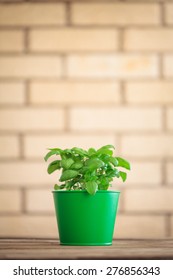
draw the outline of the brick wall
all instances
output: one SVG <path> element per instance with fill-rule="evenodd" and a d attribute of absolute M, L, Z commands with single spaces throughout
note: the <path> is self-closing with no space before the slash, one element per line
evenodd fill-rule
<path fill-rule="evenodd" d="M 45 237 L 57 237 L 57 232 L 51 190 L 56 180 L 57 174 L 47 175 L 46 170 L 47 166 L 43 160 L 47 147 L 59 146 L 63 147 L 81 146 L 85 148 L 92 146 L 98 147 L 105 144 L 115 144 L 119 156 L 127 157 L 132 164 L 132 170 L 125 185 L 115 181 L 114 188 L 122 191 L 115 236 L 119 238 L 173 238 L 173 2 L 164 0 L 88 1 L 16 1 L 0 1 L 0 236 Z"/>

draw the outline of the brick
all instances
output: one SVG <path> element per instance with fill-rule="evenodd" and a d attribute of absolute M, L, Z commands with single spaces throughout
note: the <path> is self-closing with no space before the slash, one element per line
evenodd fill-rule
<path fill-rule="evenodd" d="M 48 109 L 32 108 L 20 108 L 16 109 L 2 109 L 0 113 L 0 130 L 7 131 L 30 131 L 37 131 L 38 129 L 43 130 L 58 130 L 62 129 L 64 125 L 63 123 L 64 119 L 63 112 L 61 109 L 55 109 L 46 108 Z"/>
<path fill-rule="evenodd" d="M 53 196 L 51 190 L 35 189 L 37 190 L 26 190 L 26 211 L 29 212 L 35 213 L 37 212 L 41 212 L 54 213 L 54 207 Z"/>
<path fill-rule="evenodd" d="M 124 49 L 127 50 L 140 51 L 138 50 L 151 51 L 172 51 L 173 49 L 173 41 L 169 39 L 173 36 L 173 30 L 164 28 L 155 29 L 147 28 L 142 30 L 138 29 L 132 29 L 125 31 L 124 44 Z"/>
<path fill-rule="evenodd" d="M 39 30 L 34 30 L 30 32 L 30 51 L 58 51 L 62 52 L 75 51 L 110 51 L 117 50 L 118 46 L 118 35 L 117 31 L 106 29 L 88 29 L 76 28 L 74 29 L 68 28 L 64 29 L 54 30 L 53 29 Z"/>
<path fill-rule="evenodd" d="M 161 81 L 157 80 L 159 81 L 145 82 L 128 82 L 125 87 L 125 95 L 126 101 L 130 104 L 157 104 L 166 105 L 173 104 L 173 93 L 172 95 L 173 89 L 173 82 L 169 81 Z"/>
<path fill-rule="evenodd" d="M 19 82 L 1 82 L 0 85 L 0 104 L 3 105 L 21 105 L 25 103 L 25 88 L 23 83 Z"/>
<path fill-rule="evenodd" d="M 168 129 L 173 130 L 173 107 L 169 108 L 167 110 L 167 117 L 166 115 L 167 119 L 167 125 Z"/>
<path fill-rule="evenodd" d="M 165 238 L 166 236 L 166 224 L 165 219 L 163 215 L 158 216 L 154 215 L 118 215 L 116 221 L 114 236 L 116 238 L 135 238 L 139 239 L 152 238 Z"/>
<path fill-rule="evenodd" d="M 104 103 L 112 104 L 116 104 L 120 103 L 120 87 L 118 83 L 114 82 L 105 82 L 99 81 L 101 82 L 42 82 L 44 83 L 39 82 L 35 82 L 31 83 L 30 88 L 30 100 L 31 104 L 60 104 L 64 105 L 79 104 L 106 104 Z"/>
<path fill-rule="evenodd" d="M 61 76 L 61 60 L 59 57 L 55 56 L 45 56 L 23 55 L 16 57 L 18 56 L 1 57 L 0 60 L 0 66 L 1 64 L 0 73 L 0 77 L 3 78 L 7 77 L 18 78 L 22 78 L 53 77 L 57 77 Z"/>
<path fill-rule="evenodd" d="M 65 21 L 65 5 L 64 5 L 60 3 L 56 4 L 50 3 L 52 4 L 40 3 L 21 3 L 23 4 L 0 5 L 0 26 L 23 26 L 45 25 L 64 25 Z"/>
<path fill-rule="evenodd" d="M 166 165 L 166 182 L 169 184 L 173 184 L 173 171 L 172 173 L 173 167 L 173 162 L 167 162 Z"/>
<path fill-rule="evenodd" d="M 6 216 L 0 217 L 0 225 L 1 223 L 0 232 L 0 236 L 3 237 L 28 237 L 53 238 L 57 238 L 58 234 L 55 216 L 36 215 L 36 216 L 30 215 L 32 216 L 26 215 L 16 216 L 12 215 L 14 216 Z"/>
<path fill-rule="evenodd" d="M 168 77 L 173 77 L 173 55 L 170 54 L 166 54 L 163 61 L 163 68 L 164 76 L 170 78 Z"/>
<path fill-rule="evenodd" d="M 117 25 L 121 26 L 130 25 L 158 25 L 160 21 L 160 11 L 158 5 L 152 3 L 148 4 L 124 3 L 91 3 L 93 4 L 87 3 L 75 3 L 72 7 L 72 23 L 78 25 L 76 24 L 85 25 Z"/>
<path fill-rule="evenodd" d="M 7 185 L 15 187 L 21 186 L 26 187 L 33 185 L 43 185 L 41 186 L 49 185 L 51 190 L 59 177 L 58 172 L 54 172 L 53 174 L 49 175 L 47 172 L 47 165 L 43 160 L 39 162 L 30 161 L 28 162 L 23 161 L 9 162 L 0 163 L 0 183 L 3 187 L 3 185 L 7 186 Z"/>
<path fill-rule="evenodd" d="M 165 13 L 165 22 L 168 24 L 173 24 L 173 4 L 169 3 L 166 3 L 164 7 Z"/>
<path fill-rule="evenodd" d="M 32 216 L 26 215 L 20 216 L 11 216 L 6 216 L 0 217 L 0 225 L 1 223 L 0 232 L 0 237 L 29 237 L 52 238 L 58 238 L 58 234 L 55 216 L 36 215 Z M 141 215 L 143 216 L 137 215 L 118 215 L 116 221 L 114 236 L 116 238 L 164 238 L 166 234 L 165 231 L 165 220 L 163 216 L 157 216 L 153 215 L 147 216 Z"/>
<path fill-rule="evenodd" d="M 153 78 L 158 76 L 158 59 L 156 55 L 147 54 L 123 54 L 115 55 L 110 54 L 106 55 L 71 55 L 67 57 L 67 73 L 69 77 L 75 77 L 98 78 L 114 77 L 118 78 L 141 78 L 148 77 Z"/>
<path fill-rule="evenodd" d="M 160 134 L 158 135 L 127 135 L 123 136 L 121 144 L 122 146 L 122 151 L 124 156 L 136 157 L 151 158 L 161 158 L 166 157 L 168 158 L 173 156 L 173 144 L 172 146 L 173 140 L 173 135 Z"/>
<path fill-rule="evenodd" d="M 114 143 L 116 147 L 118 150 L 116 139 L 113 134 L 100 134 L 96 135 L 84 134 L 69 134 L 65 133 L 67 134 L 55 134 L 51 135 L 51 134 L 47 135 L 47 136 L 43 134 L 36 136 L 38 135 L 25 135 L 24 138 L 24 154 L 26 158 L 43 158 L 43 155 L 47 152 L 46 150 L 47 148 L 56 147 L 67 148 L 75 146 L 77 146 L 85 148 L 94 147 L 98 148 L 103 145 L 110 143 L 114 145 Z"/>
<path fill-rule="evenodd" d="M 0 31 L 0 52 L 22 52 L 24 49 L 24 33 L 21 31 L 17 30 L 15 31 Z"/>
<path fill-rule="evenodd" d="M 162 167 L 160 162 L 158 161 L 135 161 L 129 160 L 131 164 L 131 171 L 128 172 L 127 182 L 126 185 L 128 184 L 131 185 L 149 185 L 151 186 L 160 185 L 162 181 Z"/>
<path fill-rule="evenodd" d="M 161 118 L 162 118 L 160 109 L 156 107 L 144 108 L 145 107 L 140 108 L 136 108 L 118 107 L 115 108 L 111 107 L 93 108 L 87 107 L 73 107 L 70 111 L 70 129 L 77 131 L 133 131 L 137 130 L 141 131 L 153 131 L 153 130 L 157 131 L 161 129 Z"/>
<path fill-rule="evenodd" d="M 20 190 L 0 190 L 0 213 L 15 213 L 20 212 L 21 208 L 21 199 Z"/>
<path fill-rule="evenodd" d="M 144 189 L 136 190 L 130 189 L 132 190 L 126 190 L 125 194 L 124 195 L 124 209 L 125 211 L 144 212 L 157 213 L 161 213 L 165 212 L 168 213 L 172 213 L 173 211 L 173 189 L 164 188 L 162 187 L 163 188 L 151 189 Z"/>
<path fill-rule="evenodd" d="M 19 143 L 17 136 L 11 136 L 13 135 L 7 136 L 2 136 L 1 134 L 0 139 L 0 158 L 15 158 L 19 157 L 20 152 L 20 148 Z"/>

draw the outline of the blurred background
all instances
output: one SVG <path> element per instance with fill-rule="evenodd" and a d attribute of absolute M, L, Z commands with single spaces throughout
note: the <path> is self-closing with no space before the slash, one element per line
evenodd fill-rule
<path fill-rule="evenodd" d="M 51 190 L 57 181 L 57 174 L 47 175 L 47 165 L 43 159 L 48 147 L 70 147 L 77 146 L 85 148 L 111 144 L 115 145 L 117 155 L 124 157 L 131 162 L 132 170 L 128 175 L 127 183 L 122 184 L 118 179 L 114 181 L 113 189 L 121 190 L 120 206 L 115 231 L 115 238 L 173 238 L 173 2 L 164 0 L 88 1 L 14 1 L 0 1 L 0 237 L 58 237 Z"/>

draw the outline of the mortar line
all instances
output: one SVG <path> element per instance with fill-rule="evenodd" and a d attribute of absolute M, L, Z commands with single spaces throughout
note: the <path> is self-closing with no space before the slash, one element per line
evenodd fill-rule
<path fill-rule="evenodd" d="M 21 212 L 22 214 L 26 214 L 26 189 L 22 187 L 20 190 L 21 194 Z"/>
<path fill-rule="evenodd" d="M 125 28 L 124 27 L 120 27 L 115 29 L 118 30 L 119 34 L 118 35 L 118 43 L 119 41 L 118 46 L 118 52 L 123 52 L 124 50 L 124 32 Z"/>
<path fill-rule="evenodd" d="M 71 26 L 71 2 L 66 1 L 68 2 L 65 3 L 66 7 L 66 25 L 67 27 Z"/>
<path fill-rule="evenodd" d="M 167 238 L 171 237 L 171 214 L 167 214 L 165 217 L 165 228 L 166 226 L 165 230 L 166 232 L 165 231 L 166 237 Z"/>
<path fill-rule="evenodd" d="M 165 19 L 165 3 L 164 2 L 160 2 L 160 16 L 161 26 L 164 26 L 164 28 L 166 24 Z"/>
<path fill-rule="evenodd" d="M 30 95 L 29 97 L 30 93 L 30 80 L 28 79 L 26 80 L 25 81 L 25 106 L 29 106 L 30 104 Z"/>
<path fill-rule="evenodd" d="M 115 136 L 116 140 L 115 138 L 115 143 L 116 141 L 117 145 L 115 148 L 115 154 L 117 149 L 119 155 L 123 154 L 122 153 L 122 134 L 121 133 L 117 133 Z"/>
<path fill-rule="evenodd" d="M 24 54 L 28 54 L 29 52 L 29 29 L 30 28 L 26 27 L 24 29 Z"/>
<path fill-rule="evenodd" d="M 23 135 L 24 137 L 23 133 L 19 133 L 18 135 L 19 141 L 19 149 L 20 147 L 19 154 L 19 161 L 24 159 L 24 140 Z"/>
<path fill-rule="evenodd" d="M 67 68 L 68 70 L 67 65 L 67 55 L 66 54 L 62 54 L 61 57 L 61 69 L 62 67 L 61 76 L 61 80 L 66 81 L 68 77 L 68 73 Z"/>
<path fill-rule="evenodd" d="M 159 78 L 158 76 L 159 80 L 163 80 L 164 78 L 164 56 L 163 58 L 164 54 L 163 53 L 159 53 L 158 56 L 159 59 L 158 60 L 159 65 L 158 63 L 159 73 Z"/>
<path fill-rule="evenodd" d="M 161 166 L 162 172 L 161 170 L 162 174 L 162 187 L 163 185 L 165 189 L 167 179 L 166 176 L 166 161 L 165 157 L 163 157 L 161 162 Z"/>
<path fill-rule="evenodd" d="M 123 80 L 121 80 L 120 83 L 120 91 L 121 101 L 120 106 L 124 106 L 127 105 L 125 94 L 125 86 L 126 82 Z"/>
<path fill-rule="evenodd" d="M 64 108 L 64 131 L 62 132 L 66 133 L 70 133 L 70 124 L 69 119 L 70 121 L 69 113 L 70 115 L 69 108 L 70 107 L 66 106 Z"/>
<path fill-rule="evenodd" d="M 167 107 L 168 106 L 164 105 L 162 107 L 162 129 L 163 133 L 167 133 Z"/>

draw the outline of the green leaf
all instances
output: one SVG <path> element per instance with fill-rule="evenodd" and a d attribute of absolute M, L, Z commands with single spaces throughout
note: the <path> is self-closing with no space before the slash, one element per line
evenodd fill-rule
<path fill-rule="evenodd" d="M 53 155 L 61 155 L 59 154 L 63 151 L 61 149 L 55 148 L 53 149 L 48 149 L 50 150 L 46 155 L 44 158 L 45 161 L 47 161 L 49 157 L 51 157 Z"/>
<path fill-rule="evenodd" d="M 61 168 L 61 161 L 60 160 L 56 160 L 52 162 L 48 165 L 47 171 L 49 175 L 50 174 L 54 172 L 56 170 Z"/>
<path fill-rule="evenodd" d="M 88 155 L 91 156 L 96 154 L 96 150 L 94 148 L 90 148 L 88 151 Z"/>
<path fill-rule="evenodd" d="M 88 168 L 86 166 L 87 170 L 84 175 L 83 174 L 84 180 L 85 182 L 90 181 L 96 181 L 97 180 L 96 171 L 94 170 L 95 171 L 91 170 L 88 170 Z"/>
<path fill-rule="evenodd" d="M 125 172 L 119 171 L 119 174 L 122 179 L 123 183 L 126 179 L 127 177 L 127 174 Z"/>
<path fill-rule="evenodd" d="M 65 188 L 68 190 L 70 190 L 73 184 L 72 185 L 72 181 L 67 181 L 65 184 Z"/>
<path fill-rule="evenodd" d="M 62 174 L 60 178 L 61 183 L 62 182 L 68 180 L 69 180 L 76 177 L 78 175 L 78 171 L 72 170 L 68 169 L 70 170 L 65 170 Z"/>
<path fill-rule="evenodd" d="M 109 144 L 109 145 L 102 146 L 99 150 L 104 149 L 115 149 L 115 147 L 114 146 Z"/>
<path fill-rule="evenodd" d="M 83 164 L 81 161 L 77 161 L 75 162 L 71 165 L 71 169 L 78 169 L 82 168 Z"/>
<path fill-rule="evenodd" d="M 83 156 L 87 156 L 88 155 L 87 151 L 81 148 L 74 147 L 70 150 L 76 154 Z"/>
<path fill-rule="evenodd" d="M 56 184 L 54 186 L 54 190 L 60 190 L 64 188 L 65 186 L 66 185 L 62 185 L 60 186 Z"/>
<path fill-rule="evenodd" d="M 65 188 L 65 184 L 59 185 L 55 184 L 54 187 L 55 190 L 60 190 Z"/>
<path fill-rule="evenodd" d="M 54 186 L 54 190 L 59 190 L 60 188 L 60 186 L 56 184 Z"/>
<path fill-rule="evenodd" d="M 130 163 L 124 159 L 119 157 L 116 157 L 116 158 L 118 161 L 118 166 L 122 167 L 128 170 L 130 170 Z"/>
<path fill-rule="evenodd" d="M 109 163 L 110 157 L 110 156 L 106 154 L 102 154 L 99 158 L 105 163 Z"/>
<path fill-rule="evenodd" d="M 109 169 L 106 171 L 106 175 L 109 177 L 115 177 L 119 178 L 120 176 L 119 171 L 115 168 L 113 169 Z"/>
<path fill-rule="evenodd" d="M 101 190 L 107 190 L 110 184 L 109 179 L 106 177 L 103 177 L 99 178 L 100 183 L 98 187 L 100 191 Z"/>
<path fill-rule="evenodd" d="M 61 162 L 62 168 L 67 169 L 69 169 L 74 162 L 75 161 L 71 158 L 67 158 L 69 159 L 63 159 Z"/>
<path fill-rule="evenodd" d="M 97 183 L 93 181 L 88 181 L 90 182 L 86 182 L 85 187 L 87 191 L 90 195 L 94 195 L 96 192 L 98 188 L 98 187 Z"/>
<path fill-rule="evenodd" d="M 117 158 L 114 157 L 110 157 L 109 160 L 114 166 L 118 166 L 118 162 Z"/>
<path fill-rule="evenodd" d="M 97 158 L 92 158 L 94 159 L 90 159 L 86 161 L 86 167 L 87 167 L 92 170 L 96 170 L 94 169 L 100 168 L 104 166 L 104 162 Z"/>
<path fill-rule="evenodd" d="M 64 151 L 63 149 L 63 154 L 72 154 L 72 153 L 71 149 L 65 149 Z"/>
<path fill-rule="evenodd" d="M 113 145 L 107 145 L 105 146 L 104 146 L 97 150 L 97 154 L 99 155 L 102 154 L 106 154 L 112 156 L 113 155 L 113 151 L 110 149 L 115 149 Z"/>

